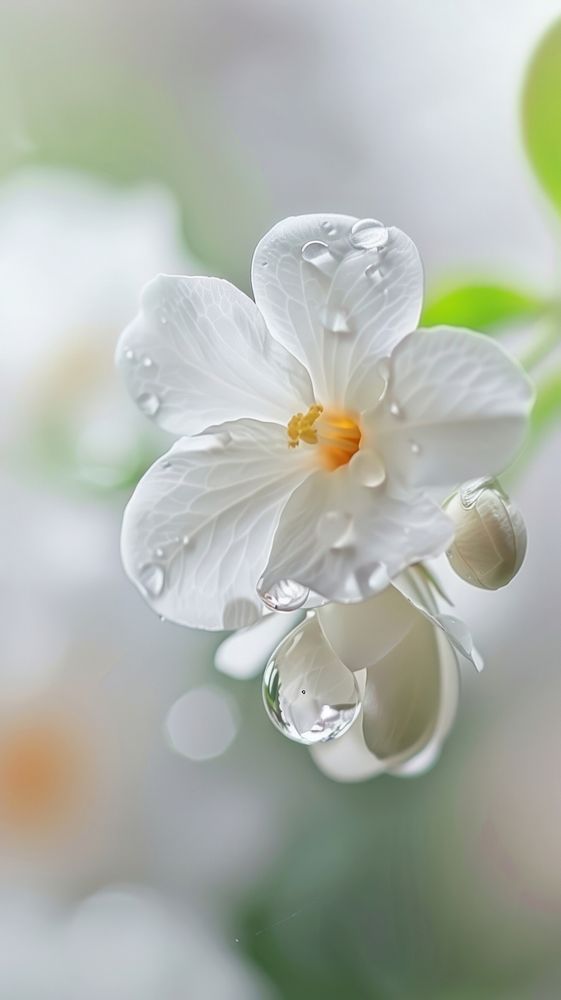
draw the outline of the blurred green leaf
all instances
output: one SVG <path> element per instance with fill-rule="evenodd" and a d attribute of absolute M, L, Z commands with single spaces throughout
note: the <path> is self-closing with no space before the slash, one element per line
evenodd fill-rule
<path fill-rule="evenodd" d="M 550 425 L 561 417 L 561 371 L 558 370 L 550 374 L 537 386 L 535 403 L 531 416 L 531 438 L 536 438 L 548 429 Z"/>
<path fill-rule="evenodd" d="M 487 332 L 496 332 L 496 328 L 509 323 L 537 317 L 547 311 L 549 303 L 533 293 L 517 290 L 504 284 L 476 283 L 459 283 L 455 285 L 448 285 L 429 297 L 424 308 L 421 322 L 423 326 L 432 326 L 442 324 L 450 324 Z"/>
<path fill-rule="evenodd" d="M 561 20 L 557 20 L 543 37 L 533 55 L 526 76 L 522 93 L 522 130 L 528 156 L 541 185 L 557 210 L 561 213 Z"/>

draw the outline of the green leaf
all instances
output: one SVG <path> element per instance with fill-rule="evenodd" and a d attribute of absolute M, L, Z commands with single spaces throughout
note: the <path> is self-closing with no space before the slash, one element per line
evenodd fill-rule
<path fill-rule="evenodd" d="M 421 321 L 423 326 L 432 326 L 442 324 L 450 324 L 487 332 L 496 332 L 501 325 L 538 317 L 548 309 L 549 303 L 531 292 L 519 291 L 507 285 L 484 283 L 459 283 L 455 285 L 448 285 L 429 297 L 424 309 Z"/>
<path fill-rule="evenodd" d="M 553 423 L 561 418 L 561 371 L 558 370 L 550 374 L 536 387 L 536 398 L 531 416 L 531 438 L 534 439 L 543 434 L 549 427 Z"/>
<path fill-rule="evenodd" d="M 561 20 L 557 20 L 543 37 L 534 53 L 528 68 L 522 92 L 522 132 L 528 156 L 540 183 L 557 210 L 561 213 Z"/>

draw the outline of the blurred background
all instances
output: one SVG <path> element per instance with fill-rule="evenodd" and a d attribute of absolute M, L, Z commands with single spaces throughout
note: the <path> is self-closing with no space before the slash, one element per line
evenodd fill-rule
<path fill-rule="evenodd" d="M 4 1000 L 316 1000 L 477 1000 L 561 997 L 561 677 L 559 496 L 561 488 L 560 248 L 561 164 L 561 4 L 552 0 L 392 0 L 110 0 L 0 0 L 0 997 Z M 259 681 L 236 681 L 215 671 L 212 654 L 221 638 L 159 622 L 124 577 L 118 554 L 121 511 L 140 474 L 167 445 L 136 413 L 111 367 L 116 336 L 134 314 L 141 285 L 159 271 L 221 274 L 248 290 L 251 251 L 265 230 L 285 215 L 320 210 L 379 217 L 408 231 L 424 255 L 428 293 L 426 320 L 471 325 L 507 339 L 536 375 L 538 400 L 528 449 L 507 483 L 526 516 L 530 541 L 525 568 L 508 590 L 491 595 L 448 582 L 488 664 L 483 676 L 465 676 L 459 719 L 436 769 L 418 780 L 383 778 L 355 786 L 334 784 L 316 770 L 305 750 L 282 739 L 264 716 Z"/>

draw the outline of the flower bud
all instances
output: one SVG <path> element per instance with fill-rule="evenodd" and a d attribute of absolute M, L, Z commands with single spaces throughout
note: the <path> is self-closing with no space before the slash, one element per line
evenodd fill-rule
<path fill-rule="evenodd" d="M 496 481 L 481 479 L 464 485 L 447 503 L 446 512 L 455 525 L 455 538 L 447 554 L 451 566 L 460 577 L 473 585 L 484 589 L 497 590 L 510 582 L 519 570 L 526 552 L 526 530 L 522 516 Z"/>

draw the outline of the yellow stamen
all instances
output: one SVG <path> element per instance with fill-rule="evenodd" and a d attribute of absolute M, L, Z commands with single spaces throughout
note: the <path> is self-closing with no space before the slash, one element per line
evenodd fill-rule
<path fill-rule="evenodd" d="M 306 414 L 298 413 L 293 416 L 287 426 L 289 448 L 297 447 L 301 441 L 307 444 L 319 445 L 318 456 L 321 465 L 328 470 L 334 470 L 342 465 L 347 464 L 360 447 L 361 433 L 358 421 L 355 415 L 343 411 L 333 410 L 324 411 L 322 404 L 315 404 L 308 409 Z"/>
<path fill-rule="evenodd" d="M 320 404 L 314 404 L 308 408 L 307 414 L 297 413 L 290 419 L 287 426 L 289 441 L 289 447 L 297 447 L 301 440 L 309 444 L 316 444 L 318 439 L 317 436 L 317 431 L 313 426 L 323 411 L 323 406 Z"/>

